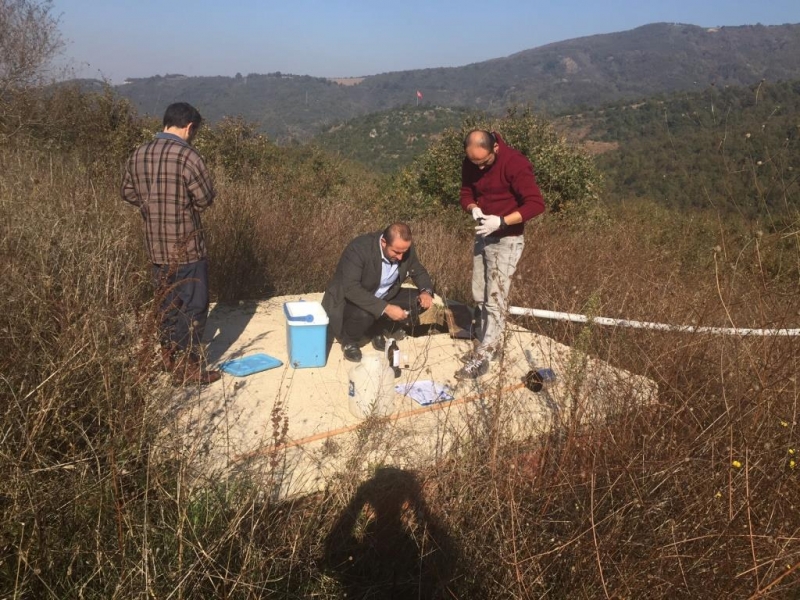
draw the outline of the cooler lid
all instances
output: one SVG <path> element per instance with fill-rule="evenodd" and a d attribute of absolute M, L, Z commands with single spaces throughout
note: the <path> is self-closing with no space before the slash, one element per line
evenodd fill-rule
<path fill-rule="evenodd" d="M 284 312 L 290 324 L 294 326 L 304 326 L 327 325 L 329 321 L 328 317 L 320 302 L 313 301 L 284 302 Z"/>

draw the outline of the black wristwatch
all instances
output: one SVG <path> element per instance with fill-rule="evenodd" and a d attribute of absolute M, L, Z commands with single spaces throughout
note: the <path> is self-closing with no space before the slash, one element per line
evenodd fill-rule
<path fill-rule="evenodd" d="M 508 226 L 508 225 L 505 221 L 504 217 L 502 216 L 500 216 L 500 225 L 499 229 L 502 230 L 506 229 Z"/>

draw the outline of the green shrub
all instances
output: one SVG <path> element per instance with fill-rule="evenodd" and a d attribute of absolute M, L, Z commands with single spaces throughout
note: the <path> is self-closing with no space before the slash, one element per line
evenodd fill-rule
<path fill-rule="evenodd" d="M 105 85 L 98 91 L 88 91 L 75 84 L 62 84 L 43 89 L 21 90 L 8 95 L 0 101 L 0 140 L 11 146 L 23 147 L 56 152 L 76 153 L 86 168 L 116 167 L 124 161 L 137 145 L 151 138 L 157 130 L 157 123 L 141 119 L 128 101 L 116 95 L 110 87 Z"/>
<path fill-rule="evenodd" d="M 537 179 L 549 211 L 583 220 L 590 216 L 597 217 L 602 213 L 599 202 L 603 181 L 591 158 L 578 149 L 569 145 L 564 138 L 560 137 L 549 123 L 536 116 L 528 109 L 521 111 L 512 108 L 503 118 L 496 119 L 468 117 L 459 129 L 449 129 L 408 167 L 402 170 L 394 180 L 394 192 L 407 215 L 423 215 L 438 211 L 443 207 L 458 206 L 461 168 L 463 157 L 463 139 L 467 132 L 478 127 L 498 131 L 507 143 L 524 154 L 532 161 Z"/>
<path fill-rule="evenodd" d="M 223 173 L 235 179 L 246 177 L 265 171 L 271 163 L 275 161 L 279 152 L 276 146 L 263 135 L 258 132 L 255 125 L 246 122 L 241 118 L 225 118 L 212 127 L 203 126 L 194 145 L 213 166 L 217 177 Z"/>

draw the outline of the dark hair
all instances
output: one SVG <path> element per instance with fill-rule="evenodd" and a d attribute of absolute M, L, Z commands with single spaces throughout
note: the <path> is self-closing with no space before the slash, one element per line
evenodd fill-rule
<path fill-rule="evenodd" d="M 183 128 L 190 124 L 194 125 L 195 129 L 199 128 L 202 122 L 202 118 L 199 112 L 194 107 L 187 103 L 183 102 L 170 104 L 166 110 L 163 119 L 163 124 L 164 128 L 175 127 Z"/>
<path fill-rule="evenodd" d="M 398 237 L 404 241 L 412 241 L 412 234 L 410 226 L 407 223 L 397 222 L 390 225 L 383 231 L 382 236 L 387 244 L 392 244 L 394 240 Z"/>
<path fill-rule="evenodd" d="M 489 151 L 490 152 L 494 152 L 494 145 L 497 144 L 497 139 L 494 133 L 483 129 L 474 129 L 467 133 L 463 141 L 464 150 L 466 150 L 469 145 L 476 145 Z M 470 140 L 473 134 L 479 134 L 481 135 L 476 135 L 474 139 Z"/>

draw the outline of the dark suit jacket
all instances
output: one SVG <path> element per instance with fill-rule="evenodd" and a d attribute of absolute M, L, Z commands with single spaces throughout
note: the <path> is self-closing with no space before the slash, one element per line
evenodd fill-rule
<path fill-rule="evenodd" d="M 381 262 L 381 252 L 379 242 L 382 232 L 363 234 L 350 242 L 343 252 L 334 275 L 323 297 L 322 304 L 328 316 L 331 331 L 336 338 L 341 338 L 344 305 L 346 300 L 370 313 L 377 319 L 381 316 L 385 308 L 398 293 L 403 282 L 409 277 L 419 289 L 433 290 L 433 285 L 429 275 L 418 259 L 413 243 L 399 264 L 398 279 L 389 290 L 385 299 L 376 298 L 374 294 L 380 285 L 382 267 Z"/>

